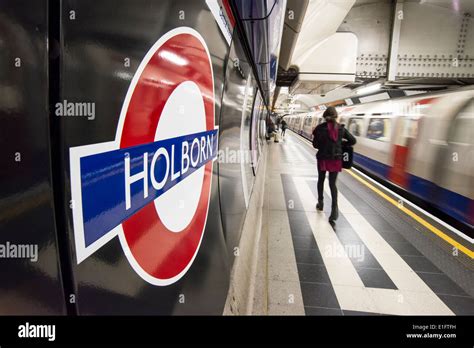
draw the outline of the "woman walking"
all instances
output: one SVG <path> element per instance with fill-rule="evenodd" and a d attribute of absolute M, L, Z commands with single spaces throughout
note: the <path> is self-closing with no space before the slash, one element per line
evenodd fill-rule
<path fill-rule="evenodd" d="M 329 219 L 330 222 L 334 222 L 338 217 L 337 189 L 336 182 L 338 173 L 342 170 L 342 143 L 352 146 L 356 143 L 356 139 L 349 133 L 345 127 L 337 122 L 337 110 L 333 107 L 328 107 L 323 114 L 324 122 L 316 127 L 313 132 L 313 147 L 317 149 L 318 179 L 317 185 L 318 193 L 318 202 L 315 209 L 322 211 L 324 196 L 323 194 L 326 172 L 329 172 L 329 184 L 331 193 L 332 205 L 331 213 Z"/>

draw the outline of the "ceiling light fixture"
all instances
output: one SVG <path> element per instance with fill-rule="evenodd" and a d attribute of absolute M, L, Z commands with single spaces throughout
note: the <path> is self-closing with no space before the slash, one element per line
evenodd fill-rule
<path fill-rule="evenodd" d="M 366 94 L 373 92 L 374 92 L 380 89 L 381 85 L 382 84 L 379 83 L 368 86 L 359 89 L 355 92 L 359 95 Z"/>

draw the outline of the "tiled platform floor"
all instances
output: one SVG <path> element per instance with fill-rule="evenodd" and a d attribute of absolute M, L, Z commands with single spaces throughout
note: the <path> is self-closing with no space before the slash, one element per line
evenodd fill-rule
<path fill-rule="evenodd" d="M 289 131 L 281 143 L 270 143 L 265 192 L 265 208 L 268 218 L 268 268 L 269 286 L 268 314 L 324 315 L 474 315 L 474 267 L 471 259 L 462 253 L 453 253 L 450 245 L 371 188 L 376 187 L 390 197 L 390 193 L 356 170 L 343 171 L 338 178 L 340 216 L 334 226 L 329 225 L 330 202 L 329 187 L 325 189 L 325 207 L 323 212 L 316 211 L 316 183 L 317 177 L 315 153 L 309 142 Z M 452 232 L 442 226 L 434 219 L 413 208 L 414 213 L 451 236 Z M 466 247 L 472 249 L 472 244 L 465 240 Z"/>

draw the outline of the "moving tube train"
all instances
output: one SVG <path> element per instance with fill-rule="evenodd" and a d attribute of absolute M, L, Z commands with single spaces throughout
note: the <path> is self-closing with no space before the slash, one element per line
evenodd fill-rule
<path fill-rule="evenodd" d="M 432 205 L 467 227 L 471 232 L 474 225 L 474 90 L 471 86 L 450 91 L 424 94 L 349 106 L 338 107 L 339 119 L 357 139 L 354 151 L 354 160 L 355 164 L 381 179 L 386 180 Z M 311 139 L 312 130 L 323 121 L 322 117 L 323 111 L 299 114 L 285 117 L 290 129 L 306 138 Z"/>

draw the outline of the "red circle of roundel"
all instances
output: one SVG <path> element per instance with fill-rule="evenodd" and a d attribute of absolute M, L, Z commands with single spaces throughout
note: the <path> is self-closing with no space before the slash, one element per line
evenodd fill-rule
<path fill-rule="evenodd" d="M 155 133 L 160 121 L 161 113 L 169 97 L 176 87 L 185 81 L 192 81 L 197 84 L 203 97 L 207 130 L 213 130 L 215 126 L 214 109 L 214 97 L 212 63 L 203 39 L 191 28 L 178 28 L 168 33 L 166 41 L 157 47 L 139 77 L 130 99 L 120 139 L 120 148 L 124 148 L 154 142 Z M 124 249 L 133 267 L 148 281 L 158 285 L 167 285 L 173 283 L 183 276 L 191 264 L 198 251 L 206 223 L 209 204 L 212 169 L 212 160 L 204 166 L 204 179 L 197 209 L 190 223 L 179 233 L 168 230 L 158 215 L 153 202 L 149 203 L 135 214 L 122 223 L 123 233 L 122 246 L 125 242 L 129 250 Z M 165 58 L 162 52 L 167 52 L 186 59 L 188 64 L 184 65 Z"/>

